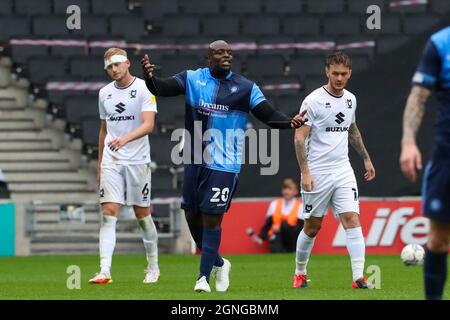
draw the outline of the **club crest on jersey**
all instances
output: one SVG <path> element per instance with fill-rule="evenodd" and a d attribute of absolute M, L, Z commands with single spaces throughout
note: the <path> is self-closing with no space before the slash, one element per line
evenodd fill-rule
<path fill-rule="evenodd" d="M 352 100 L 350 99 L 346 99 L 346 103 L 349 110 L 350 109 L 352 108 Z"/>
<path fill-rule="evenodd" d="M 137 92 L 137 90 L 131 90 L 130 93 L 130 98 L 136 98 Z"/>
<path fill-rule="evenodd" d="M 232 86 L 230 89 L 231 93 L 234 93 L 238 91 L 238 87 L 236 86 Z"/>

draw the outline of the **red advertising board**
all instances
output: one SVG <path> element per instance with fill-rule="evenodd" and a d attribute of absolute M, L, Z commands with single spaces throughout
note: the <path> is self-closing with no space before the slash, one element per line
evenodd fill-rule
<path fill-rule="evenodd" d="M 421 200 L 388 199 L 386 200 L 360 200 L 361 222 L 366 244 L 366 253 L 371 254 L 398 254 L 407 243 L 417 243 L 422 245 L 426 244 L 426 236 L 428 229 L 428 220 L 421 215 Z M 268 245 L 259 246 L 253 242 L 247 234 L 247 228 L 253 228 L 257 234 L 265 221 L 266 211 L 271 201 L 249 201 L 237 199 L 233 203 L 230 210 L 226 215 L 223 222 L 221 253 L 226 254 L 268 253 Z M 330 211 L 324 219 L 322 228 L 316 240 L 313 253 L 332 254 L 346 254 L 345 239 L 345 232 Z"/>

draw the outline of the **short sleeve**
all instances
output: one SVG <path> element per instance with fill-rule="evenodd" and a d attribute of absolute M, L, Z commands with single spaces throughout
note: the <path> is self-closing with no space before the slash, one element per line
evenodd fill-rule
<path fill-rule="evenodd" d="M 305 110 L 307 110 L 306 115 L 307 120 L 305 123 L 305 125 L 312 126 L 315 120 L 315 116 L 314 112 L 313 107 L 309 100 L 306 99 L 302 102 L 299 113 L 301 113 Z"/>
<path fill-rule="evenodd" d="M 272 216 L 275 210 L 276 205 L 276 201 L 272 201 L 269 206 L 266 214 L 266 218 L 268 218 Z"/>
<path fill-rule="evenodd" d="M 257 105 L 263 101 L 267 100 L 266 99 L 264 95 L 260 89 L 256 84 L 253 84 L 250 97 L 250 110 L 257 106 Z"/>
<path fill-rule="evenodd" d="M 187 74 L 187 71 L 183 71 L 173 76 L 173 77 L 178 83 L 178 84 L 183 91 L 185 92 L 186 90 Z"/>
<path fill-rule="evenodd" d="M 141 112 L 149 111 L 156 112 L 157 112 L 157 105 L 155 96 L 150 92 L 146 86 L 143 86 L 143 94 L 140 95 L 141 103 Z"/>
<path fill-rule="evenodd" d="M 100 119 L 105 120 L 106 120 L 107 116 L 106 110 L 104 106 L 101 91 L 99 94 L 98 100 L 98 104 Z"/>
<path fill-rule="evenodd" d="M 429 40 L 426 45 L 423 51 L 421 60 L 419 65 L 413 77 L 412 82 L 413 85 L 418 85 L 429 89 L 433 89 L 439 76 L 440 71 L 442 62 L 439 54 L 436 47 L 433 42 Z"/>
<path fill-rule="evenodd" d="M 354 110 L 351 123 L 356 123 L 356 118 L 357 102 L 355 97 L 355 101 L 354 99 L 355 103 Z"/>

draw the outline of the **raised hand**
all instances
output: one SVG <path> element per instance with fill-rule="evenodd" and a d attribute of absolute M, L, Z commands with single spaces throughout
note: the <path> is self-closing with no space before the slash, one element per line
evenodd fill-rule
<path fill-rule="evenodd" d="M 146 53 L 143 58 L 141 60 L 141 64 L 143 71 L 145 77 L 150 79 L 153 77 L 153 73 L 155 66 L 154 64 L 151 64 L 149 57 Z"/>

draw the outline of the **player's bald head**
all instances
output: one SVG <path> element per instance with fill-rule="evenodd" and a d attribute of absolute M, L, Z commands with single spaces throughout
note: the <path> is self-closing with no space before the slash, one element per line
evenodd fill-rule
<path fill-rule="evenodd" d="M 208 53 L 212 52 L 213 51 L 222 49 L 227 50 L 231 49 L 230 45 L 225 41 L 223 40 L 217 40 L 209 44 L 208 49 Z"/>

